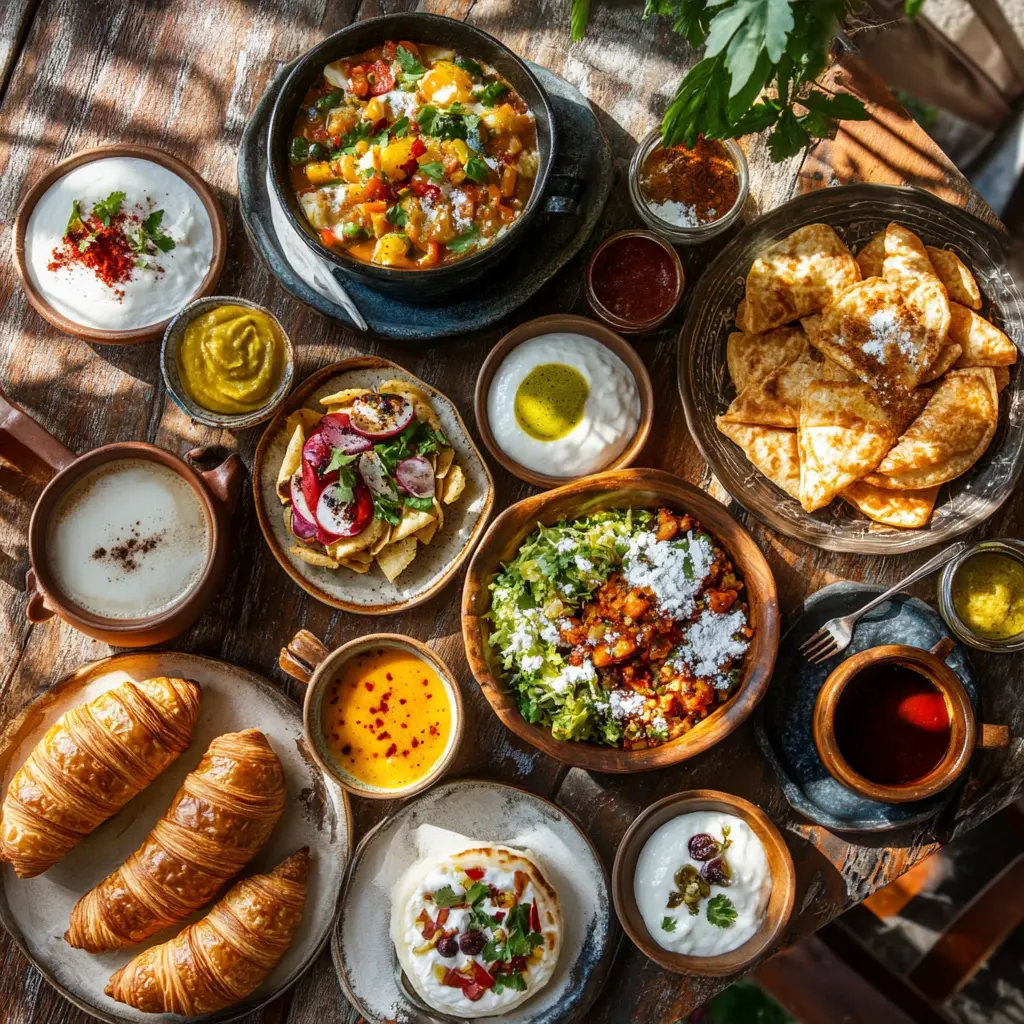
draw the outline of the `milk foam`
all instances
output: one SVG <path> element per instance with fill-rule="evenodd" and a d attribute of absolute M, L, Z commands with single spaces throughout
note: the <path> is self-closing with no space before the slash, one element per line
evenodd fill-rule
<path fill-rule="evenodd" d="M 209 558 L 209 527 L 202 503 L 186 480 L 166 466 L 143 458 L 112 461 L 80 479 L 60 500 L 47 532 L 47 559 L 57 588 L 73 603 L 94 614 L 116 619 L 132 619 L 152 616 L 174 605 L 197 585 Z"/>

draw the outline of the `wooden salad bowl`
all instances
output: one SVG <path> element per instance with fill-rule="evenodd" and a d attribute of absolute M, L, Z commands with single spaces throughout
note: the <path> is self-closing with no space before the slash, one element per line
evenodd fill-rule
<path fill-rule="evenodd" d="M 494 711 L 513 733 L 562 763 L 596 772 L 630 773 L 666 767 L 700 754 L 729 735 L 748 717 L 767 690 L 779 645 L 779 614 L 775 582 L 767 561 L 747 531 L 720 502 L 668 472 L 652 469 L 625 469 L 597 474 L 516 503 L 499 515 L 489 528 L 470 561 L 463 592 L 462 626 L 468 664 Z M 555 740 L 549 729 L 526 721 L 518 708 L 514 694 L 505 686 L 498 651 L 489 644 L 490 582 L 505 563 L 514 558 L 523 540 L 540 524 L 551 525 L 562 519 L 575 519 L 603 510 L 629 507 L 655 509 L 661 506 L 694 515 L 727 552 L 745 585 L 745 595 L 755 633 L 743 667 L 742 677 L 729 700 L 687 733 L 660 746 L 638 750 L 626 750 L 587 742 Z"/>
<path fill-rule="evenodd" d="M 634 819 L 618 848 L 612 872 L 612 897 L 619 921 L 633 943 L 650 959 L 668 971 L 695 976 L 724 976 L 746 971 L 778 945 L 789 922 L 795 901 L 796 877 L 792 856 L 780 832 L 768 816 L 752 803 L 738 796 L 713 790 L 692 790 L 671 795 L 655 802 Z M 768 863 L 772 886 L 764 919 L 758 929 L 745 943 L 728 952 L 707 956 L 688 955 L 665 949 L 651 936 L 638 907 L 634 891 L 634 877 L 639 856 L 646 843 L 661 826 L 681 815 L 701 811 L 718 811 L 742 819 L 761 841 Z"/>

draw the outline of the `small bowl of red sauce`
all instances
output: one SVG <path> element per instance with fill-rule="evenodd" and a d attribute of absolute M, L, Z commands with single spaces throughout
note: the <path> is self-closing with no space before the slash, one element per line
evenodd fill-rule
<path fill-rule="evenodd" d="M 743 151 L 734 141 L 699 138 L 692 148 L 681 144 L 669 147 L 662 145 L 661 129 L 654 129 L 639 142 L 629 168 L 629 191 L 634 207 L 645 223 L 675 243 L 685 245 L 701 243 L 725 231 L 740 218 L 749 191 L 749 172 Z"/>
<path fill-rule="evenodd" d="M 640 229 L 620 231 L 610 236 L 599 245 L 591 257 L 586 274 L 586 291 L 589 304 L 599 318 L 623 333 L 640 333 L 654 329 L 668 318 L 679 303 L 685 289 L 685 274 L 680 258 L 671 244 L 653 232 Z"/>
<path fill-rule="evenodd" d="M 960 777 L 977 747 L 1005 747 L 1010 740 L 1007 727 L 978 724 L 969 694 L 958 676 L 944 661 L 954 646 L 947 637 L 930 650 L 895 644 L 868 649 L 842 661 L 825 680 L 816 702 L 813 717 L 814 742 L 825 768 L 838 782 L 862 796 L 889 804 L 922 800 L 948 787 Z"/>

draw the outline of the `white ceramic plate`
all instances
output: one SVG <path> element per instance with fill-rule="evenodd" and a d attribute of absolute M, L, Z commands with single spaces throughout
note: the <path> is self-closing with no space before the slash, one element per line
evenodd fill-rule
<path fill-rule="evenodd" d="M 492 477 L 455 406 L 447 397 L 390 361 L 370 356 L 354 358 L 323 368 L 300 385 L 271 422 L 260 441 L 254 461 L 253 486 L 259 521 L 266 541 L 280 564 L 305 591 L 332 607 L 363 614 L 389 614 L 418 605 L 435 595 L 450 582 L 481 536 L 492 508 L 494 487 Z M 344 568 L 334 569 L 309 565 L 288 552 L 294 542 L 284 525 L 283 508 L 276 490 L 278 472 L 287 448 L 286 418 L 292 412 L 303 407 L 326 413 L 319 399 L 343 389 L 358 387 L 372 388 L 388 379 L 403 378 L 427 393 L 454 448 L 456 461 L 466 475 L 466 488 L 455 503 L 443 506 L 445 521 L 429 545 L 418 545 L 416 559 L 392 584 L 375 564 L 366 575 Z"/>
<path fill-rule="evenodd" d="M 452 831 L 473 840 L 529 848 L 539 857 L 546 876 L 557 891 L 564 922 L 563 944 L 553 978 L 533 998 L 505 1013 L 479 1020 L 515 1024 L 565 1024 L 584 1020 L 607 976 L 619 937 L 618 926 L 609 911 L 611 901 L 607 873 L 597 853 L 577 824 L 557 805 L 517 787 L 487 780 L 468 779 L 439 784 L 383 821 L 361 841 L 348 870 L 342 895 L 342 907 L 332 939 L 332 954 L 341 983 L 354 1007 L 372 1024 L 441 1024 L 463 1020 L 426 1008 L 404 981 L 389 934 L 391 885 L 420 857 L 415 835 L 421 824 Z"/>
<path fill-rule="evenodd" d="M 188 653 L 124 653 L 80 668 L 39 696 L 6 728 L 0 740 L 0 771 L 4 790 L 35 744 L 63 712 L 128 679 L 137 680 L 163 675 L 193 679 L 202 689 L 201 709 L 189 748 L 143 792 L 45 873 L 30 879 L 18 879 L 10 866 L 3 865 L 0 880 L 0 919 L 26 956 L 55 987 L 80 1008 L 107 1022 L 182 1021 L 177 1015 L 143 1013 L 107 997 L 103 990 L 111 974 L 144 948 L 172 937 L 183 925 L 174 926 L 127 950 L 96 955 L 66 945 L 63 936 L 75 901 L 127 858 L 139 845 L 169 805 L 185 776 L 196 766 L 213 737 L 255 726 L 264 732 L 283 764 L 288 796 L 285 810 L 266 845 L 244 871 L 246 875 L 267 871 L 303 845 L 310 846 L 310 870 L 304 916 L 291 948 L 263 986 L 244 1002 L 220 1012 L 193 1019 L 208 1022 L 233 1020 L 270 1001 L 295 982 L 313 961 L 329 937 L 351 848 L 351 814 L 346 794 L 321 773 L 303 746 L 301 708 L 259 676 L 224 662 Z M 205 907 L 188 920 L 203 916 Z"/>

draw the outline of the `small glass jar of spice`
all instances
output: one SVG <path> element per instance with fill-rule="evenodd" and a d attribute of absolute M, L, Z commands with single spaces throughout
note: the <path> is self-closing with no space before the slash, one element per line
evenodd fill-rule
<path fill-rule="evenodd" d="M 648 225 L 678 244 L 696 244 L 718 235 L 739 219 L 747 197 L 749 185 L 746 159 L 740 147 L 732 140 L 721 141 L 699 138 L 692 148 L 681 145 L 666 147 L 662 145 L 660 129 L 654 129 L 641 140 L 633 156 L 629 171 L 629 190 L 634 207 Z"/>

